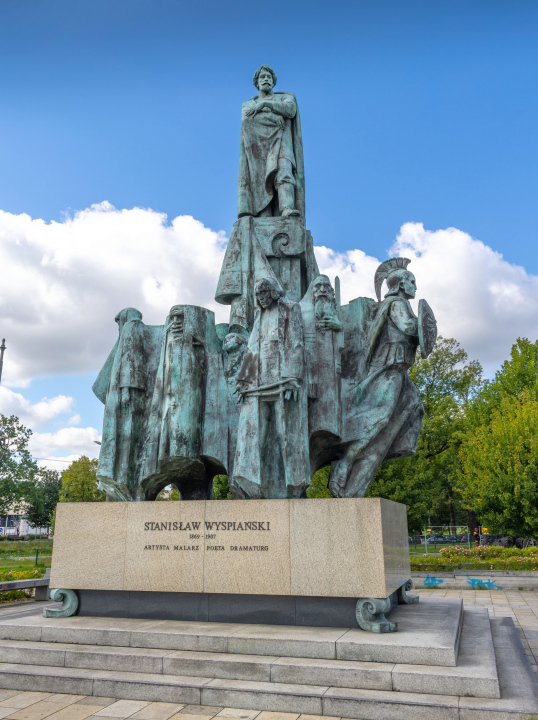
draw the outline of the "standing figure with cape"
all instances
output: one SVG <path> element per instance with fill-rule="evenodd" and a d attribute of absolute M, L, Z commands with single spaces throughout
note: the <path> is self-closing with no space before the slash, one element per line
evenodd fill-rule
<path fill-rule="evenodd" d="M 415 453 L 425 411 L 418 392 L 407 372 L 414 363 L 419 339 L 419 321 L 408 301 L 416 295 L 416 282 L 413 274 L 406 269 L 410 260 L 403 258 L 393 258 L 381 264 L 376 272 L 375 285 L 378 302 L 383 281 L 387 281 L 388 291 L 378 308 L 367 335 L 366 377 L 358 385 L 354 393 L 348 425 L 351 436 L 357 438 L 347 445 L 341 458 L 332 462 L 328 489 L 337 497 L 364 497 L 375 474 L 384 460 L 410 456 Z"/>

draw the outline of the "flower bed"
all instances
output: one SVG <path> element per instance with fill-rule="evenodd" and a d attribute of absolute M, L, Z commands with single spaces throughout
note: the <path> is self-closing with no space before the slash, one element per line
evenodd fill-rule
<path fill-rule="evenodd" d="M 538 548 L 532 547 L 522 550 L 515 548 L 506 548 L 494 546 L 480 546 L 470 549 L 454 546 L 450 546 L 440 550 L 440 556 L 411 556 L 411 569 L 417 571 L 435 570 L 442 571 L 451 571 L 455 569 L 461 569 L 511 571 L 538 571 Z"/>
<path fill-rule="evenodd" d="M 45 573 L 45 569 L 41 567 L 32 569 L 20 571 L 14 571 L 0 570 L 0 582 L 4 582 L 16 580 L 38 579 L 43 577 Z M 34 591 L 33 587 L 28 589 L 18 590 L 12 590 L 0 592 L 0 603 L 11 602 L 22 599 L 26 599 L 32 597 Z"/>

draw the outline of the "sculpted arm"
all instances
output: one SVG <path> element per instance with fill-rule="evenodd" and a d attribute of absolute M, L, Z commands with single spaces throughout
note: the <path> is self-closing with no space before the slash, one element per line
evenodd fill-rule
<path fill-rule="evenodd" d="M 251 100 L 243 105 L 243 116 L 251 116 L 261 111 L 266 107 L 275 113 L 287 118 L 292 118 L 296 115 L 297 107 L 295 101 L 291 96 L 281 97 L 277 95 L 272 95 L 264 99 L 257 101 Z"/>
<path fill-rule="evenodd" d="M 280 97 L 276 95 L 271 96 L 271 100 L 263 101 L 261 102 L 266 102 L 268 107 L 272 108 L 272 111 L 287 118 L 292 118 L 295 116 L 297 108 L 295 102 L 291 96 L 286 96 Z"/>
<path fill-rule="evenodd" d="M 288 360 L 287 365 L 287 371 L 282 379 L 289 387 L 284 394 L 285 400 L 297 400 L 298 396 L 297 391 L 303 379 L 305 358 L 304 351 L 304 330 L 303 321 L 299 304 L 295 302 L 290 312 L 288 337 L 287 339 L 289 346 L 287 349 Z"/>
<path fill-rule="evenodd" d="M 406 334 L 412 336 L 418 336 L 418 319 L 414 316 L 408 303 L 404 301 L 396 301 L 392 303 L 390 310 L 390 318 L 401 331 Z"/>

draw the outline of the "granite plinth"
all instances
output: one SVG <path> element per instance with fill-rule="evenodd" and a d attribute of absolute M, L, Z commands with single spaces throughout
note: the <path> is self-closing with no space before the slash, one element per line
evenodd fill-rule
<path fill-rule="evenodd" d="M 58 505 L 51 573 L 51 588 L 131 592 L 129 602 L 136 602 L 136 593 L 185 593 L 183 602 L 204 603 L 199 594 L 209 594 L 215 609 L 224 596 L 263 596 L 299 598 L 331 598 L 342 603 L 345 598 L 387 598 L 411 577 L 405 506 L 380 498 L 328 499 L 111 503 L 62 503 Z M 299 611 L 307 618 L 313 607 L 305 599 Z"/>

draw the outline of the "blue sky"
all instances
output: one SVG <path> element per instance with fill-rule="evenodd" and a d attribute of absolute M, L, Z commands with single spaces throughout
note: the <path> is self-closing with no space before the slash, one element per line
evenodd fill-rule
<path fill-rule="evenodd" d="M 0 5 L 0 211 L 58 222 L 104 200 L 119 209 L 148 208 L 172 218 L 189 214 L 212 230 L 229 233 L 235 220 L 240 104 L 256 93 L 251 78 L 259 64 L 270 63 L 278 75 L 277 89 L 296 92 L 301 112 L 306 164 L 307 219 L 316 243 L 342 253 L 360 249 L 371 257 L 385 259 L 403 223 L 422 223 L 428 231 L 456 227 L 533 275 L 538 274 L 538 140 L 538 3 L 525 0 L 407 0 L 260 3 L 160 0 L 4 0 Z M 68 371 L 33 373 L 23 395 L 32 402 L 61 393 L 77 398 L 74 407 L 85 423 L 100 428 L 101 408 L 88 389 L 102 357 Z M 103 330 L 113 340 L 114 325 Z M 452 262 L 448 243 L 446 263 Z M 96 244 L 95 253 L 107 252 Z"/>
<path fill-rule="evenodd" d="M 255 92 L 250 81 L 254 70 L 264 61 L 273 65 L 279 78 L 278 88 L 296 92 L 303 119 L 307 180 L 308 220 L 316 241 L 339 249 L 359 245 L 371 254 L 386 250 L 403 221 L 420 221 L 430 228 L 455 226 L 485 240 L 509 259 L 538 272 L 537 134 L 538 116 L 538 4 L 526 1 L 416 1 L 255 3 L 161 0 L 68 1 L 4 0 L 0 9 L 0 41 L 2 108 L 0 115 L 0 203 L 3 210 L 51 219 L 106 199 L 117 207 L 148 206 L 172 216 L 188 213 L 213 228 L 228 231 L 234 221 L 240 104 Z M 357 238 L 358 220 L 364 236 Z"/>

